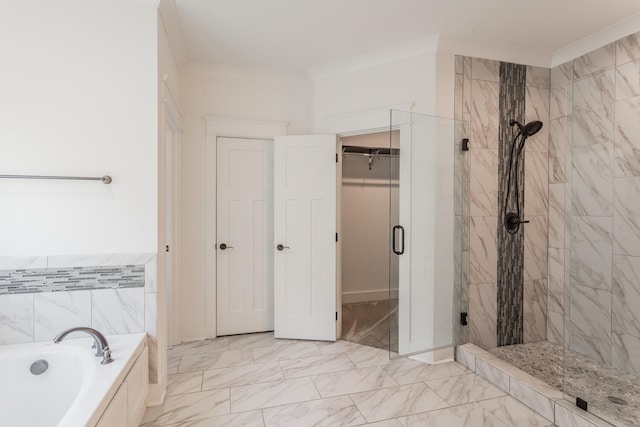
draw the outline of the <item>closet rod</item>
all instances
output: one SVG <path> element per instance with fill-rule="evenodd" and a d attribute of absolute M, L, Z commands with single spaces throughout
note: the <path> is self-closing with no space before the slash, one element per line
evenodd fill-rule
<path fill-rule="evenodd" d="M 63 176 L 50 176 L 28 175 L 0 175 L 0 178 L 7 179 L 42 179 L 65 180 L 91 180 L 100 181 L 105 184 L 109 184 L 112 182 L 112 178 L 107 175 L 100 177 L 85 177 Z"/>
<path fill-rule="evenodd" d="M 400 156 L 397 154 L 382 154 L 370 153 L 372 154 L 366 153 L 359 153 L 343 152 L 343 155 L 353 155 L 357 156 L 374 157 L 385 157 L 396 158 Z"/>

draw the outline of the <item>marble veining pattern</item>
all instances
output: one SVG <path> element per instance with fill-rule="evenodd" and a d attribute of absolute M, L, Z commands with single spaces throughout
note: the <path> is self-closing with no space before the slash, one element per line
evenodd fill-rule
<path fill-rule="evenodd" d="M 513 425 L 513 420 L 527 420 L 534 426 L 546 426 L 534 412 L 498 390 L 456 362 L 430 365 L 406 358 L 399 358 L 380 366 L 360 368 L 345 366 L 343 371 L 307 376 L 291 379 L 273 379 L 268 375 L 281 372 L 280 363 L 293 363 L 307 359 L 309 365 L 318 356 L 305 356 L 299 341 L 274 339 L 272 332 L 221 338 L 173 347 L 169 360 L 169 384 L 168 393 L 163 406 L 148 408 L 143 420 L 142 426 L 197 426 L 201 427 L 222 426 L 333 426 L 342 425 L 401 426 L 473 426 L 482 420 L 482 427 L 493 425 L 503 427 Z M 207 356 L 205 348 L 215 353 L 228 353 L 235 357 L 238 351 L 251 351 L 261 347 L 275 350 L 279 347 L 298 347 L 298 358 L 262 363 L 254 363 L 217 369 L 204 369 L 175 374 L 185 359 Z M 358 344 L 341 341 L 333 342 L 303 342 L 316 347 L 323 355 L 344 356 L 354 352 L 366 352 L 371 349 Z M 469 400 L 469 403 L 453 405 L 447 401 Z M 228 349 L 235 343 L 242 343 L 242 349 Z"/>
<path fill-rule="evenodd" d="M 613 330 L 625 333 L 636 337 L 640 337 L 640 313 L 638 309 L 640 306 L 640 288 L 637 283 L 640 283 L 640 257 L 632 257 L 628 256 L 614 255 L 613 260 L 612 315 L 612 326 Z M 636 371 L 640 374 L 640 370 Z"/>
<path fill-rule="evenodd" d="M 574 147 L 572 152 L 571 203 L 570 208 L 573 215 L 596 216 L 611 216 L 613 212 L 613 144 L 597 144 L 592 146 L 582 147 Z"/>
<path fill-rule="evenodd" d="M 614 157 L 614 177 L 640 176 L 640 140 L 640 121 L 637 119 L 640 115 L 640 96 L 639 96 L 616 102 L 615 107 L 616 111 L 615 128 Z"/>
<path fill-rule="evenodd" d="M 611 291 L 612 254 L 613 246 L 612 219 L 607 217 L 571 217 L 571 226 L 570 230 L 571 242 L 570 273 L 571 285 L 578 285 Z"/>
<path fill-rule="evenodd" d="M 613 252 L 617 254 L 635 256 L 640 256 L 640 196 L 640 177 L 633 178 L 615 179 L 614 202 L 613 229 L 613 241 L 614 239 Z"/>
<path fill-rule="evenodd" d="M 493 82 L 472 79 L 471 100 L 471 111 L 470 134 L 472 138 L 472 148 L 498 149 L 498 120 L 497 120 L 499 108 L 499 83 Z"/>
<path fill-rule="evenodd" d="M 616 64 L 623 64 L 627 62 L 640 57 L 640 32 L 637 32 L 615 42 L 616 44 Z"/>
<path fill-rule="evenodd" d="M 469 182 L 470 212 L 470 216 L 497 216 L 498 212 L 498 180 L 498 176 L 496 172 L 498 169 L 498 150 L 478 149 L 473 151 L 469 159 L 469 174 L 475 178 Z"/>
<path fill-rule="evenodd" d="M 523 309 L 524 323 L 523 327 L 524 337 L 524 342 L 534 342 L 546 340 L 547 323 L 547 302 L 548 292 L 546 279 L 539 279 L 535 280 L 524 280 L 524 300 Z"/>
<path fill-rule="evenodd" d="M 494 283 L 469 285 L 469 337 L 470 341 L 484 348 L 492 348 L 497 346 L 497 320 L 496 316 L 497 310 L 497 285 Z"/>
<path fill-rule="evenodd" d="M 565 224 L 564 220 L 565 214 L 565 184 L 549 184 L 549 212 L 548 216 L 549 224 L 549 229 L 548 242 L 549 248 L 564 248 L 565 242 Z"/>
<path fill-rule="evenodd" d="M 573 61 L 574 75 L 575 78 L 579 78 L 596 72 L 603 69 L 613 66 L 615 62 L 616 43 L 611 43 L 588 53 L 578 58 Z"/>
<path fill-rule="evenodd" d="M 570 322 L 571 332 L 569 344 L 572 350 L 589 357 L 596 361 L 606 364 L 610 364 L 611 358 L 611 292 L 576 285 L 572 285 L 572 295 L 570 309 Z"/>
<path fill-rule="evenodd" d="M 596 144 L 610 144 L 613 139 L 614 99 L 615 77 L 614 70 L 612 69 L 601 73 L 597 73 L 575 82 L 573 86 L 573 104 L 572 133 L 574 146 L 584 146 Z"/>
<path fill-rule="evenodd" d="M 564 183 L 566 180 L 566 152 L 568 142 L 567 133 L 567 120 L 564 116 L 560 118 L 551 119 L 550 124 L 549 149 L 549 181 L 551 184 L 560 183 Z"/>
<path fill-rule="evenodd" d="M 92 290 L 92 326 L 99 330 L 105 334 L 122 334 L 140 332 L 145 332 L 145 297 L 144 288 L 134 288 L 132 289 L 110 289 Z"/>
<path fill-rule="evenodd" d="M 525 163 L 524 197 L 524 213 L 526 216 L 539 215 L 548 215 L 548 157 L 547 153 L 533 152 L 527 152 L 524 159 Z"/>
<path fill-rule="evenodd" d="M 41 341 L 52 340 L 58 333 L 75 326 L 92 324 L 91 307 L 91 291 L 80 291 L 76 292 L 67 292 L 45 293 L 34 294 L 34 341 Z"/>
<path fill-rule="evenodd" d="M 636 60 L 620 66 L 616 67 L 615 94 L 615 100 L 618 101 L 640 95 L 640 60 Z"/>
<path fill-rule="evenodd" d="M 478 284 L 496 282 L 497 278 L 497 254 L 496 239 L 497 217 L 470 217 L 470 247 L 469 274 L 468 279 L 470 284 Z"/>
<path fill-rule="evenodd" d="M 16 294 L 14 295 L 5 295 L 0 298 L 0 345 L 21 343 L 33 341 L 34 337 L 34 301 L 33 294 Z"/>

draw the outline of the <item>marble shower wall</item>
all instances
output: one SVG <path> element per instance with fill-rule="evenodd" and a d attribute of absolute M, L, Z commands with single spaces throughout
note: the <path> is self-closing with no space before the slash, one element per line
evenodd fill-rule
<path fill-rule="evenodd" d="M 157 347 L 158 333 L 158 319 L 157 258 L 155 254 L 110 254 L 106 255 L 31 257 L 0 257 L 0 270 L 34 269 L 134 265 L 144 265 L 144 286 L 139 287 L 110 289 L 85 289 L 49 292 L 0 294 L 0 345 L 52 340 L 59 332 L 74 326 L 91 326 L 108 335 L 147 332 L 148 336 L 150 379 L 151 383 L 157 383 L 158 355 Z"/>
<path fill-rule="evenodd" d="M 548 337 L 557 342 L 564 342 L 573 350 L 606 364 L 640 375 L 640 212 L 640 109 L 640 32 L 598 49 L 552 70 L 551 122 L 549 172 L 549 252 Z"/>
<path fill-rule="evenodd" d="M 458 294 L 466 299 L 458 301 L 461 306 L 469 309 L 468 341 L 485 348 L 497 347 L 497 251 L 498 203 L 500 72 L 500 62 L 485 59 L 456 56 L 455 119 L 469 123 L 469 151 L 456 155 L 456 178 L 460 196 L 456 198 L 456 221 L 460 244 L 461 273 L 456 275 Z M 524 337 L 526 342 L 546 339 L 547 329 L 547 246 L 549 197 L 548 186 L 548 172 L 550 89 L 550 73 L 548 69 L 527 66 L 526 77 L 525 121 L 540 120 L 544 122 L 543 130 L 529 139 L 525 149 L 524 215 L 532 223 L 525 225 L 524 254 Z"/>

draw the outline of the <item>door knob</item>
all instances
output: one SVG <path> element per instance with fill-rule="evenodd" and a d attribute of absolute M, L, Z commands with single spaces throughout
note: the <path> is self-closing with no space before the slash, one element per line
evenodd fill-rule
<path fill-rule="evenodd" d="M 285 249 L 289 249 L 290 247 L 282 245 L 283 244 L 278 244 L 276 248 L 277 248 L 278 251 L 283 251 Z"/>
<path fill-rule="evenodd" d="M 219 248 L 222 250 L 231 249 L 234 247 L 230 246 L 228 246 L 224 243 L 221 243 L 219 246 Z"/>

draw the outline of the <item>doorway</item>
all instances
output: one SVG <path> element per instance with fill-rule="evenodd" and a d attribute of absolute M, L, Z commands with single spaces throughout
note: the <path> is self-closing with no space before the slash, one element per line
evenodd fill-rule
<path fill-rule="evenodd" d="M 399 131 L 371 133 L 341 138 L 342 173 L 340 213 L 341 219 L 341 260 L 342 306 L 342 339 L 364 345 L 384 349 L 397 348 L 397 343 L 389 342 L 392 337 L 397 338 L 397 334 L 389 332 L 397 327 L 398 293 L 398 257 L 390 257 L 391 246 L 390 219 L 392 201 L 397 200 L 399 160 Z"/>
<path fill-rule="evenodd" d="M 216 246 L 217 282 L 217 336 L 226 335 L 272 331 L 274 322 L 273 299 L 273 169 L 273 140 L 230 138 L 217 138 L 217 220 L 218 242 Z"/>

